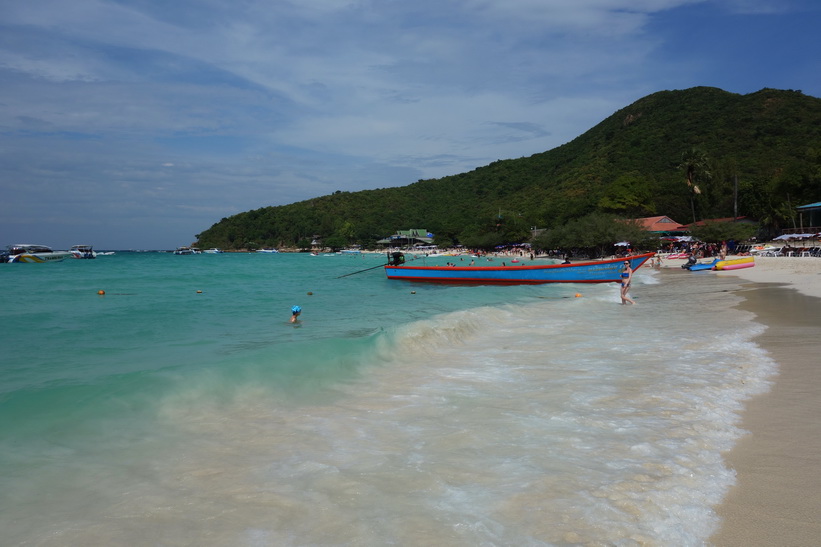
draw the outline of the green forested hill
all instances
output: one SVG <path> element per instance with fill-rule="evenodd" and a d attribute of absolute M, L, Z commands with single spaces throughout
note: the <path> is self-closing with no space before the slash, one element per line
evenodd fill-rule
<path fill-rule="evenodd" d="M 701 219 L 733 216 L 735 202 L 740 216 L 752 217 L 773 230 L 792 225 L 795 206 L 821 200 L 821 100 L 795 91 L 766 89 L 743 96 L 713 88 L 701 87 L 677 91 L 663 91 L 649 95 L 620 110 L 574 140 L 553 150 L 523 158 L 497 161 L 472 171 L 439 179 L 421 180 L 408 186 L 356 192 L 341 192 L 283 206 L 266 207 L 225 218 L 197 236 L 200 247 L 292 246 L 315 235 L 367 245 L 400 229 L 427 228 L 441 239 L 473 244 L 489 236 L 511 242 L 527 239 L 530 227 L 551 228 L 596 211 L 630 218 L 665 214 L 683 223 Z M 693 165 L 698 194 L 686 183 L 685 164 Z M 738 199 L 734 201 L 734 177 L 738 182 Z"/>

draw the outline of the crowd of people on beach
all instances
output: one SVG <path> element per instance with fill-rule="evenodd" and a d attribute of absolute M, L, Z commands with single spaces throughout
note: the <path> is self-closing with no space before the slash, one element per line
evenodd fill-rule
<path fill-rule="evenodd" d="M 696 258 L 707 258 L 730 254 L 735 254 L 735 250 L 737 246 L 736 241 L 730 240 L 722 243 L 707 243 L 696 241 L 689 241 L 671 242 L 661 248 L 660 252 L 675 254 L 679 253 L 692 255 Z"/>

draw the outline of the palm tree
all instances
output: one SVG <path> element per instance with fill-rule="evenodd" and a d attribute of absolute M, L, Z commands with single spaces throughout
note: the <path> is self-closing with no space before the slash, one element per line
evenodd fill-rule
<path fill-rule="evenodd" d="M 693 222 L 696 222 L 695 207 L 695 196 L 701 194 L 701 190 L 699 186 L 699 182 L 705 182 L 709 180 L 711 176 L 709 169 L 709 162 L 706 154 L 702 151 L 694 147 L 684 152 L 681 157 L 681 162 L 678 168 L 684 171 L 686 184 L 691 193 L 690 197 Z"/>

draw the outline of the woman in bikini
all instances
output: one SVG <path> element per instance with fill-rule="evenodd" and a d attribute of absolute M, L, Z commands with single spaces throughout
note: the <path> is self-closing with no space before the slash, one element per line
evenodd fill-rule
<path fill-rule="evenodd" d="M 636 303 L 630 298 L 628 294 L 632 277 L 633 271 L 630 265 L 630 261 L 624 261 L 624 268 L 621 274 L 621 289 L 620 293 L 622 304 L 630 303 L 631 305 Z"/>

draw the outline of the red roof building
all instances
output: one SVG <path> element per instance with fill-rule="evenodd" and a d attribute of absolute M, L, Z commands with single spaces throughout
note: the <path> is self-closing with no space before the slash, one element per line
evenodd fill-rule
<path fill-rule="evenodd" d="M 736 218 L 731 217 L 711 219 L 705 219 L 686 225 L 684 228 L 688 230 L 694 227 L 698 227 L 703 226 L 709 223 L 722 223 L 735 222 L 747 224 L 753 224 L 755 222 L 745 217 L 741 216 Z"/>
<path fill-rule="evenodd" d="M 686 227 L 666 216 L 657 216 L 655 217 L 651 217 L 635 219 L 645 230 L 655 233 L 662 233 L 666 234 L 677 233 L 682 233 L 688 230 Z"/>

